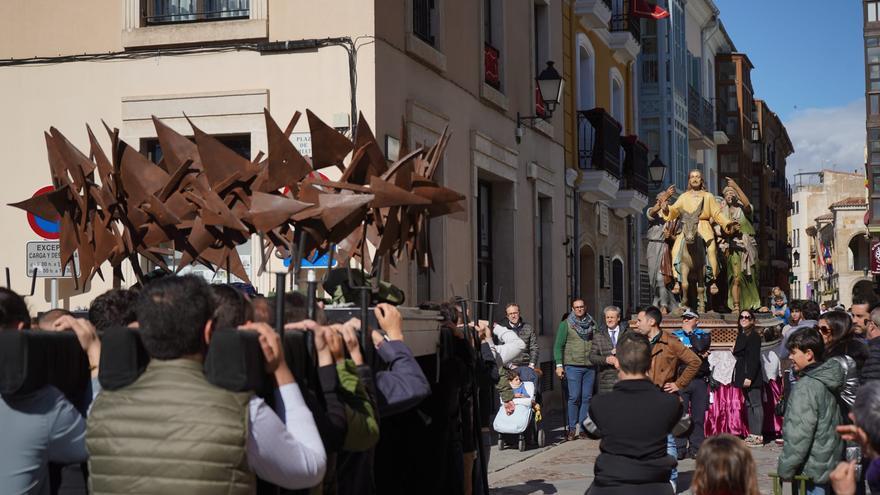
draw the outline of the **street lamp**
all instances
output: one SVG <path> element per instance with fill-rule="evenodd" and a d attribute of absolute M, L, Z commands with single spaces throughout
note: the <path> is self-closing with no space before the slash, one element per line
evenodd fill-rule
<path fill-rule="evenodd" d="M 553 113 L 557 105 L 561 100 L 562 93 L 564 82 L 561 76 L 555 68 L 553 61 L 548 61 L 547 66 L 538 76 L 536 80 L 540 94 L 541 100 L 543 101 L 548 117 Z"/>
<path fill-rule="evenodd" d="M 655 154 L 655 156 L 649 166 L 649 173 L 651 182 L 655 189 L 660 188 L 663 182 L 667 168 L 665 164 L 659 159 L 659 155 Z"/>
<path fill-rule="evenodd" d="M 523 133 L 522 128 L 522 123 L 526 121 L 533 122 L 538 119 L 549 120 L 561 100 L 564 82 L 561 76 L 555 68 L 553 61 L 547 61 L 547 67 L 535 78 L 540 99 L 544 106 L 545 111 L 544 115 L 522 116 L 517 112 L 517 121 L 515 135 L 518 144 Z"/>

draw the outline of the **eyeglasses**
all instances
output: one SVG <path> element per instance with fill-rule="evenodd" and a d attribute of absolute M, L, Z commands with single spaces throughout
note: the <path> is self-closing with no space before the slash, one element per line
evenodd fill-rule
<path fill-rule="evenodd" d="M 508 315 L 506 316 L 512 316 L 521 314 L 518 312 L 510 312 L 506 314 Z"/>
<path fill-rule="evenodd" d="M 754 319 L 752 316 L 748 315 L 740 315 L 740 320 L 748 320 L 750 321 Z"/>
<path fill-rule="evenodd" d="M 585 309 L 585 306 L 573 306 L 572 309 L 577 310 L 581 309 Z"/>
<path fill-rule="evenodd" d="M 818 326 L 817 328 L 822 334 L 827 335 L 831 334 L 832 330 L 830 327 L 824 326 Z"/>
<path fill-rule="evenodd" d="M 695 319 L 695 317 L 691 316 L 683 316 L 682 319 L 683 321 L 687 321 Z"/>

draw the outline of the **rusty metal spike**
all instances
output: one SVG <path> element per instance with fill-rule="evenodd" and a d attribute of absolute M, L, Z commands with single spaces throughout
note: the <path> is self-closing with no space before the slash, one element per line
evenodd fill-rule
<path fill-rule="evenodd" d="M 271 192 L 286 186 L 291 186 L 308 175 L 313 170 L 289 139 L 289 135 L 285 135 L 266 109 L 264 109 L 269 152 L 268 157 L 268 179 L 262 187 L 262 192 Z"/>
<path fill-rule="evenodd" d="M 344 170 L 343 163 L 344 158 L 353 148 L 352 142 L 333 128 L 326 124 L 309 110 L 306 111 L 310 130 L 312 146 L 312 164 L 315 170 L 319 170 L 326 167 L 337 166 L 340 170 Z"/>

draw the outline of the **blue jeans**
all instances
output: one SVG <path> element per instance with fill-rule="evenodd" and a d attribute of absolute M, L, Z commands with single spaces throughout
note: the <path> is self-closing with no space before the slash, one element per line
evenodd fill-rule
<path fill-rule="evenodd" d="M 564 370 L 568 392 L 568 403 L 567 407 L 568 415 L 568 429 L 571 431 L 575 429 L 576 425 L 582 424 L 588 415 L 589 403 L 591 398 L 595 376 L 595 370 L 593 367 L 564 365 Z"/>
<path fill-rule="evenodd" d="M 677 447 L 676 443 L 675 438 L 671 433 L 667 437 L 667 454 L 677 459 Z M 670 481 L 676 484 L 677 480 L 677 469 L 673 467 L 671 474 Z"/>
<path fill-rule="evenodd" d="M 826 484 L 819 484 L 807 483 L 807 495 L 824 495 L 831 494 L 830 485 Z"/>

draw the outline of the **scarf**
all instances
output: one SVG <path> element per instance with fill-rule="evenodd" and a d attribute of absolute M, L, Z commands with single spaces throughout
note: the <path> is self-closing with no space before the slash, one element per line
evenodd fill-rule
<path fill-rule="evenodd" d="M 517 332 L 522 328 L 524 324 L 524 320 L 520 317 L 518 324 L 514 325 L 507 319 L 504 320 L 504 326 L 508 328 Z"/>
<path fill-rule="evenodd" d="M 586 341 L 592 339 L 592 335 L 595 328 L 595 322 L 589 314 L 585 314 L 584 318 L 580 320 L 576 317 L 573 311 L 572 311 L 568 318 L 568 323 L 575 331 L 582 340 Z"/>

